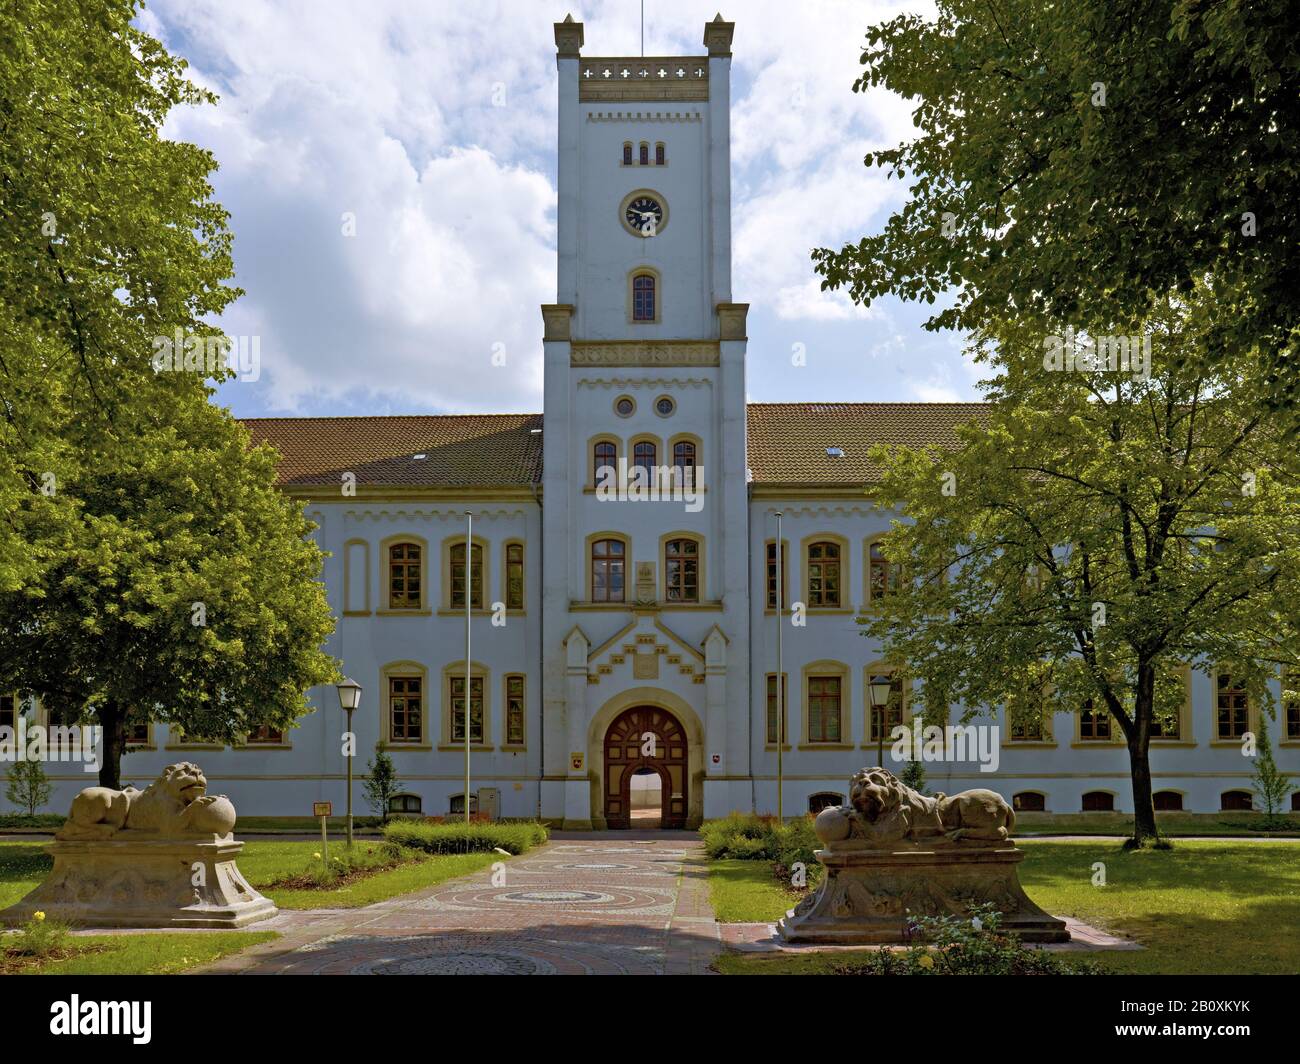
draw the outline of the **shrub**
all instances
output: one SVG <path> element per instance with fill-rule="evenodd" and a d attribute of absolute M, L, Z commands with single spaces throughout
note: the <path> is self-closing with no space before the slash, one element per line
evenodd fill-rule
<path fill-rule="evenodd" d="M 500 847 L 515 856 L 547 841 L 548 831 L 544 825 L 534 822 L 475 822 L 467 825 L 462 821 L 435 823 L 401 821 L 389 822 L 384 831 L 385 838 L 398 845 L 435 854 L 490 852 Z"/>
<path fill-rule="evenodd" d="M 36 912 L 19 930 L 17 934 L 5 942 L 5 952 L 14 955 L 42 959 L 65 948 L 71 927 L 65 923 L 47 918 L 45 912 Z"/>
<path fill-rule="evenodd" d="M 814 851 L 819 847 L 813 828 L 813 818 L 809 814 L 780 825 L 775 818 L 734 812 L 725 818 L 705 822 L 700 829 L 707 855 L 713 859 L 769 860 L 787 869 L 800 861 L 810 868 L 817 864 Z"/>
<path fill-rule="evenodd" d="M 913 918 L 913 943 L 906 951 L 879 949 L 868 954 L 865 959 L 855 959 L 835 966 L 833 974 L 846 975 L 1039 975 L 1102 974 L 1104 969 L 1089 960 L 1070 961 L 1057 954 L 1025 945 L 1012 935 L 1000 931 L 1001 914 L 988 904 L 972 908 L 970 917 L 943 916 Z"/>
<path fill-rule="evenodd" d="M 358 873 L 383 871 L 411 860 L 410 854 L 390 841 L 380 843 L 358 844 L 350 850 L 342 846 L 331 849 L 327 862 L 318 850 L 302 871 L 281 878 L 270 885 L 295 889 L 333 888 L 344 878 Z"/>
<path fill-rule="evenodd" d="M 0 828 L 8 829 L 15 828 L 58 828 L 63 826 L 66 818 L 60 814 L 40 814 L 30 815 L 19 813 L 0 814 Z"/>

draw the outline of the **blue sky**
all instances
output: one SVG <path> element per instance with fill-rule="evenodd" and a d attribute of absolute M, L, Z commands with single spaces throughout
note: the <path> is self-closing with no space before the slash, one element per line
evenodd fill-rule
<path fill-rule="evenodd" d="M 639 1 L 503 0 L 345 3 L 320 0 L 157 0 L 139 23 L 190 62 L 192 78 L 220 94 L 219 105 L 175 112 L 165 132 L 210 148 L 221 165 L 213 184 L 235 231 L 236 282 L 247 292 L 222 318 L 228 335 L 260 338 L 260 379 L 226 383 L 218 395 L 239 416 L 539 411 L 541 407 L 541 303 L 555 300 L 555 69 L 552 25 L 568 11 L 585 23 L 586 55 L 639 55 Z M 880 229 L 903 189 L 862 165 L 864 153 L 911 136 L 910 108 L 897 96 L 851 92 L 866 26 L 916 5 L 860 0 L 747 0 L 721 12 L 736 23 L 733 72 L 733 297 L 750 303 L 749 390 L 751 401 L 955 401 L 975 399 L 978 374 L 963 355 L 960 337 L 922 330 L 929 308 L 887 299 L 866 310 L 820 290 L 808 254 Z M 646 54 L 701 54 L 702 30 L 718 1 L 646 0 Z M 805 345 L 806 366 L 790 364 L 795 344 Z M 505 351 L 505 366 L 492 365 L 493 351 Z"/>

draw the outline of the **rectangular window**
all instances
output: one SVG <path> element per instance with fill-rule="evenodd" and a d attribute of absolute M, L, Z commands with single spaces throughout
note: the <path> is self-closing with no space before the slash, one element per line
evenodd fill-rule
<path fill-rule="evenodd" d="M 450 547 L 450 605 L 452 609 L 465 609 L 466 582 L 465 559 L 465 546 L 463 542 Z M 483 551 L 481 545 L 474 545 L 471 552 L 472 566 L 471 577 L 472 581 L 470 605 L 472 609 L 483 609 Z"/>
<path fill-rule="evenodd" d="M 841 703 L 841 676 L 810 676 L 808 680 L 808 734 L 810 743 L 837 743 L 841 741 L 840 715 Z"/>
<path fill-rule="evenodd" d="M 522 544 L 509 544 L 506 548 L 506 607 L 510 610 L 522 610 L 524 603 L 524 549 Z"/>
<path fill-rule="evenodd" d="M 17 722 L 17 698 L 12 694 L 0 694 L 0 727 L 16 728 Z"/>
<path fill-rule="evenodd" d="M 901 581 L 901 567 L 887 560 L 880 545 L 873 542 L 869 548 L 869 593 L 873 601 L 893 595 L 898 592 Z"/>
<path fill-rule="evenodd" d="M 524 675 L 513 674 L 506 677 L 505 738 L 506 745 L 522 746 L 524 742 L 524 716 L 525 710 L 524 687 Z"/>
<path fill-rule="evenodd" d="M 883 739 L 887 741 L 893 729 L 902 724 L 903 704 L 903 683 L 901 677 L 890 674 L 883 674 L 889 680 L 890 690 L 888 701 L 883 711 L 872 704 L 870 687 L 873 682 L 879 682 L 882 676 L 878 675 L 868 677 L 867 704 L 870 722 L 868 732 L 870 742 L 879 742 Z"/>
<path fill-rule="evenodd" d="M 1217 737 L 1222 740 L 1232 740 L 1241 738 L 1248 730 L 1249 704 L 1246 691 L 1237 685 L 1230 674 L 1218 672 L 1216 680 Z"/>
<path fill-rule="evenodd" d="M 665 547 L 666 596 L 668 602 L 698 603 L 700 599 L 699 592 L 699 545 L 696 540 L 683 538 L 669 541 Z"/>
<path fill-rule="evenodd" d="M 389 609 L 420 609 L 422 604 L 421 589 L 421 549 L 418 544 L 394 544 L 389 550 Z"/>
<path fill-rule="evenodd" d="M 465 711 L 464 703 L 465 677 L 453 675 L 450 679 L 451 703 L 452 710 L 451 729 L 453 743 L 465 741 L 464 723 Z M 483 677 L 471 677 L 470 739 L 471 743 L 484 743 L 483 683 Z"/>
<path fill-rule="evenodd" d="M 1080 714 L 1080 736 L 1082 740 L 1109 740 L 1111 736 L 1111 721 L 1108 711 L 1094 709 L 1090 700 Z"/>
<path fill-rule="evenodd" d="M 768 674 L 766 680 L 766 696 L 767 700 L 766 725 L 767 741 L 768 745 L 775 745 L 777 732 L 777 690 L 775 674 Z M 785 725 L 788 720 L 788 692 L 785 674 L 781 679 L 782 740 L 783 744 L 788 742 L 787 730 Z"/>
<path fill-rule="evenodd" d="M 394 743 L 418 743 L 422 741 L 422 677 L 389 677 L 390 723 L 390 741 Z"/>
<path fill-rule="evenodd" d="M 1284 737 L 1288 740 L 1300 740 L 1300 670 L 1288 670 L 1284 673 L 1283 690 L 1283 700 L 1285 720 Z"/>
<path fill-rule="evenodd" d="M 767 609 L 778 609 L 778 568 L 775 542 L 771 542 L 766 545 L 766 569 Z M 788 581 L 788 546 L 783 543 L 781 549 L 781 604 L 783 608 L 789 608 Z"/>
<path fill-rule="evenodd" d="M 807 552 L 808 592 L 808 607 L 813 608 L 839 608 L 841 603 L 840 590 L 840 546 L 835 542 L 818 542 L 810 545 Z"/>
<path fill-rule="evenodd" d="M 248 745 L 268 744 L 273 745 L 282 744 L 284 740 L 283 730 L 274 728 L 268 725 L 262 725 L 250 732 L 246 741 Z"/>
<path fill-rule="evenodd" d="M 1046 730 L 1044 726 L 1045 712 L 1045 701 L 1039 690 L 1030 690 L 1011 700 L 1007 708 L 1008 723 L 1011 741 L 1028 742 L 1046 742 Z"/>

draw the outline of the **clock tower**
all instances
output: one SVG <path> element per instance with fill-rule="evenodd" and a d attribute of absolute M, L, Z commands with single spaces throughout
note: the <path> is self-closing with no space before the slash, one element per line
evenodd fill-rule
<path fill-rule="evenodd" d="M 730 65 L 734 25 L 718 17 L 704 26 L 703 54 L 672 57 L 584 57 L 584 28 L 570 17 L 555 25 L 559 91 L 557 300 L 544 306 L 543 618 L 544 812 L 572 826 L 620 826 L 620 765 L 610 763 L 606 739 L 618 710 L 654 709 L 686 744 L 681 774 L 652 759 L 635 770 L 662 774 L 684 823 L 749 805 L 748 500 L 745 454 L 745 305 L 732 302 L 730 200 Z M 632 646 L 636 675 L 622 676 Z"/>

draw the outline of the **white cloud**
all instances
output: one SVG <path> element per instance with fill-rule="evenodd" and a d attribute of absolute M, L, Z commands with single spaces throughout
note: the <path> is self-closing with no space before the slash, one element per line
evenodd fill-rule
<path fill-rule="evenodd" d="M 555 62 L 551 23 L 564 12 L 525 0 L 483 0 L 473 5 L 398 2 L 160 0 L 141 16 L 141 24 L 190 61 L 192 77 L 222 95 L 220 105 L 176 113 L 167 133 L 209 147 L 218 158 L 217 197 L 232 213 L 238 284 L 247 291 L 222 323 L 233 334 L 262 336 L 263 375 L 255 393 L 262 408 L 329 413 L 344 399 L 367 409 L 528 410 L 541 408 L 540 304 L 554 299 Z M 808 0 L 794 12 L 780 0 L 754 0 L 738 12 L 733 81 L 735 295 L 788 321 L 852 322 L 874 317 L 838 293 L 821 293 L 808 256 L 813 246 L 835 246 L 872 230 L 899 192 L 861 165 L 865 151 L 912 135 L 906 103 L 850 91 L 866 26 L 899 10 L 898 5 L 856 0 Z M 699 54 L 705 11 L 689 0 L 662 0 L 647 15 L 647 54 Z M 640 33 L 634 7 L 593 0 L 572 5 L 574 17 L 586 21 L 587 54 L 637 54 Z M 356 215 L 356 237 L 339 233 L 345 210 Z M 495 344 L 505 345 L 507 367 L 490 364 Z"/>

